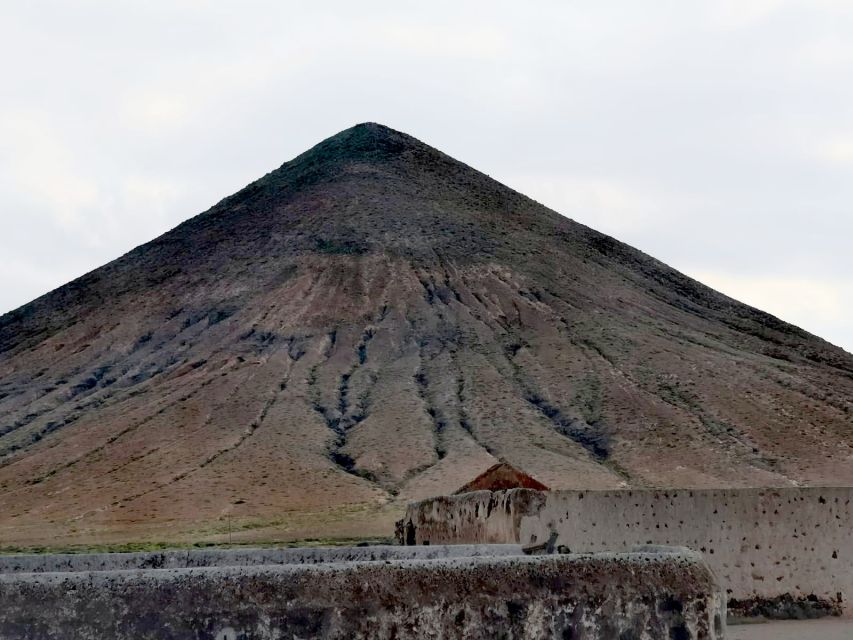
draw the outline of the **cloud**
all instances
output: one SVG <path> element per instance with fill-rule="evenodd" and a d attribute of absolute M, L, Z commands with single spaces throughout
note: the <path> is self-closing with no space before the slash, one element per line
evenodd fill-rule
<path fill-rule="evenodd" d="M 696 3 L 690 7 L 698 10 L 705 9 L 707 17 L 714 26 L 730 30 L 748 29 L 763 25 L 783 14 L 799 14 L 824 15 L 843 14 L 850 9 L 850 4 L 845 0 L 713 0 L 709 2 Z"/>
<path fill-rule="evenodd" d="M 0 164 L 7 174 L 5 188 L 14 190 L 32 203 L 47 218 L 66 229 L 74 228 L 86 224 L 85 211 L 99 202 L 99 191 L 96 184 L 80 172 L 72 151 L 39 113 L 28 114 L 0 112 Z"/>
<path fill-rule="evenodd" d="M 185 95 L 154 91 L 137 91 L 131 92 L 125 99 L 125 104 L 123 108 L 129 124 L 137 126 L 152 132 L 163 133 L 164 129 L 171 129 L 182 125 L 186 123 L 192 112 L 189 101 Z"/>
<path fill-rule="evenodd" d="M 796 61 L 806 67 L 829 68 L 843 69 L 853 62 L 853 43 L 850 39 L 839 34 L 831 34 L 805 43 L 797 49 L 794 55 Z"/>
<path fill-rule="evenodd" d="M 733 29 L 738 29 L 752 26 L 765 20 L 783 8 L 791 4 L 790 0 L 718 0 L 711 4 L 710 16 L 717 26 Z"/>
<path fill-rule="evenodd" d="M 384 41 L 383 45 L 394 50 L 410 50 L 419 55 L 492 59 L 505 52 L 508 45 L 505 33 L 493 27 L 456 24 L 433 24 L 392 22 L 378 24 L 375 28 L 377 35 Z"/>
<path fill-rule="evenodd" d="M 0 295 L 0 305 L 9 310 L 22 306 L 42 294 L 59 287 L 85 272 L 85 268 L 71 266 L 69 260 L 60 260 L 58 265 L 45 261 L 35 262 L 27 259 L 26 255 L 13 253 L 6 251 L 0 263 L 0 281 L 3 285 Z"/>
<path fill-rule="evenodd" d="M 749 275 L 716 270 L 687 270 L 690 276 L 731 297 L 772 314 L 788 322 L 821 336 L 835 336 L 841 346 L 853 352 L 853 328 L 849 321 L 853 316 L 853 278 L 833 280 L 801 277 L 787 277 L 775 275 Z"/>
<path fill-rule="evenodd" d="M 551 175 L 543 174 L 532 174 L 510 177 L 507 184 L 560 213 L 611 235 L 622 235 L 653 226 L 666 225 L 673 213 L 679 209 L 678 198 L 674 195 L 651 191 L 646 187 L 627 184 L 614 178 Z"/>
<path fill-rule="evenodd" d="M 844 134 L 840 134 L 826 140 L 821 144 L 819 144 L 816 150 L 816 156 L 820 159 L 831 164 L 844 166 L 847 165 L 853 165 L 853 135 Z"/>

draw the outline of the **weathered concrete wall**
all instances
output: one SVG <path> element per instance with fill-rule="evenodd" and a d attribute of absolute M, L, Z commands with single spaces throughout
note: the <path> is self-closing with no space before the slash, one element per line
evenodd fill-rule
<path fill-rule="evenodd" d="M 493 542 L 531 544 L 547 540 L 552 531 L 557 534 L 556 544 L 575 552 L 618 551 L 646 544 L 683 545 L 702 552 L 735 606 L 775 616 L 774 611 L 761 609 L 777 599 L 778 614 L 804 615 L 843 608 L 853 596 L 853 488 L 801 488 L 797 489 L 765 489 L 652 491 L 648 490 L 536 492 L 522 489 L 496 493 L 480 492 L 427 500 L 410 505 L 401 527 L 404 542 L 419 544 Z"/>
<path fill-rule="evenodd" d="M 417 559 L 429 560 L 438 558 L 514 556 L 523 555 L 521 544 L 440 545 L 407 547 L 384 545 L 357 547 L 267 548 L 171 550 L 157 552 L 75 554 L 24 554 L 0 556 L 0 574 L 148 569 L 170 569 L 204 567 L 272 565 L 285 564 L 311 564 L 341 562 Z"/>
<path fill-rule="evenodd" d="M 495 556 L 343 562 L 138 570 L 0 574 L 0 639 L 58 640 L 108 638 L 112 640 L 148 639 L 247 640 L 327 638 L 344 639 L 500 638 L 511 639 L 570 638 L 574 640 L 631 640 L 688 639 L 719 640 L 724 634 L 723 596 L 700 556 L 686 551 L 678 553 L 650 553 L 534 556 Z"/>

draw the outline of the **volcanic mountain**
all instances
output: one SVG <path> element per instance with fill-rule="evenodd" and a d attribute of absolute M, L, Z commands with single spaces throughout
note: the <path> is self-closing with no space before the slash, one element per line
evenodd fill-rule
<path fill-rule="evenodd" d="M 570 220 L 403 133 L 375 124 L 362 124 L 335 135 L 159 238 L 0 319 L 0 545 L 157 540 L 221 540 L 230 525 L 235 540 L 386 535 L 405 501 L 454 491 L 501 459 L 553 488 L 694 487 L 853 483 L 853 356 L 813 335 L 726 297 L 624 244 Z"/>

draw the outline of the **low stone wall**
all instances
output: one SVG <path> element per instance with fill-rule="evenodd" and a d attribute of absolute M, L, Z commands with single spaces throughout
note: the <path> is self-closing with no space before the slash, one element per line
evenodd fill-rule
<path fill-rule="evenodd" d="M 247 640 L 327 638 L 342 639 L 413 639 L 417 638 L 514 639 L 569 638 L 576 640 L 634 639 L 719 640 L 724 635 L 724 599 L 702 557 L 688 551 L 615 554 L 520 556 L 488 553 L 482 546 L 476 556 L 440 557 L 443 551 L 419 551 L 405 559 L 228 566 L 121 570 L 0 573 L 0 639 L 56 640 L 79 639 L 142 640 L 146 639 Z M 44 567 L 64 566 L 67 560 L 44 557 Z M 141 554 L 136 566 L 144 565 L 153 555 Z M 7 557 L 3 566 L 19 566 Z M 419 560 L 419 553 L 437 557 Z"/>
<path fill-rule="evenodd" d="M 516 556 L 523 554 L 521 544 L 472 545 L 441 545 L 406 547 L 386 545 L 375 545 L 360 547 L 251 548 L 239 549 L 197 549 L 150 552 L 75 554 L 24 554 L 0 556 L 0 574 L 95 571 L 112 571 L 142 569 L 177 569 L 182 568 L 329 563 L 418 559 L 429 560 L 438 558 Z"/>
<path fill-rule="evenodd" d="M 702 553 L 727 593 L 731 609 L 749 615 L 759 614 L 774 617 L 799 617 L 831 613 L 853 614 L 847 603 L 853 595 L 853 488 L 796 488 L 788 489 L 563 491 L 541 492 L 522 489 L 499 492 L 479 492 L 431 499 L 411 504 L 397 530 L 403 544 L 496 543 L 538 544 L 556 535 L 555 546 L 573 552 L 619 551 L 646 544 L 683 545 Z"/>

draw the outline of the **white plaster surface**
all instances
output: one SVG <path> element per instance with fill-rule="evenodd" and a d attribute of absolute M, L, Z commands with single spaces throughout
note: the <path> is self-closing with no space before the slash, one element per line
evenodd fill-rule
<path fill-rule="evenodd" d="M 853 592 L 853 488 L 784 488 L 778 489 L 568 491 L 538 492 L 520 489 L 503 492 L 479 492 L 427 500 L 410 505 L 403 525 L 404 532 L 411 522 L 416 543 L 501 543 L 541 544 L 557 533 L 556 544 L 575 552 L 626 551 L 638 545 L 679 545 L 701 552 L 731 599 L 770 598 L 787 594 L 799 597 L 813 595 L 836 602 L 840 596 L 847 616 Z"/>
<path fill-rule="evenodd" d="M 785 621 L 756 624 L 729 626 L 727 637 L 731 640 L 853 640 L 853 620 L 845 619 L 821 619 L 823 620 L 800 621 Z"/>

